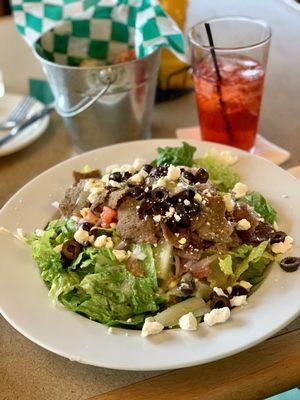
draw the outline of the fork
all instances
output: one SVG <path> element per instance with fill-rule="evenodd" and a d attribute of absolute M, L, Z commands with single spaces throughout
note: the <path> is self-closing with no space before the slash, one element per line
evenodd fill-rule
<path fill-rule="evenodd" d="M 22 122 L 25 118 L 26 117 L 29 110 L 31 108 L 35 101 L 32 97 L 28 96 L 26 96 L 16 105 L 8 116 L 7 119 L 0 123 L 0 130 L 10 129 L 13 128 Z"/>

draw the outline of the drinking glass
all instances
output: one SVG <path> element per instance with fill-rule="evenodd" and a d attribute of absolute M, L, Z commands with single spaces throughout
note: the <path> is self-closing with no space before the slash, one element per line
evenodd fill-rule
<path fill-rule="evenodd" d="M 192 63 L 197 107 L 202 137 L 205 140 L 226 144 L 250 151 L 254 146 L 258 123 L 266 69 L 271 36 L 271 28 L 265 21 L 246 17 L 235 16 L 229 17 L 215 18 L 203 21 L 192 27 L 188 34 Z M 208 23 L 212 35 L 213 43 L 209 42 L 207 30 Z"/>

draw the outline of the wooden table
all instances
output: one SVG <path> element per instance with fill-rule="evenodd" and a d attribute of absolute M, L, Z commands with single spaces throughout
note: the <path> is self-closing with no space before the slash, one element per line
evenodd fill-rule
<path fill-rule="evenodd" d="M 296 321 L 275 338 L 233 357 L 203 366 L 165 373 L 116 371 L 79 364 L 53 354 L 32 343 L 13 329 L 4 319 L 0 316 L 0 399 L 26 400 L 49 399 L 54 400 L 83 399 L 100 394 L 97 399 L 205 399 L 258 399 L 300 384 L 300 320 Z M 283 167 L 293 166 L 300 163 L 300 75 L 299 71 L 300 61 L 300 14 L 282 4 L 281 0 L 201 0 L 191 0 L 188 20 L 190 25 L 200 19 L 217 15 L 242 14 L 266 19 L 271 23 L 273 30 L 273 39 L 260 126 L 260 130 L 267 138 L 288 149 L 293 157 Z M 0 158 L 0 207 L 16 191 L 31 179 L 53 165 L 76 154 L 63 123 L 58 116 L 53 115 L 48 131 L 30 147 L 13 155 Z M 42 76 L 40 66 L 15 31 L 10 18 L 0 21 L 0 68 L 3 72 L 9 92 L 27 93 L 27 78 Z M 153 137 L 173 137 L 175 128 L 191 126 L 197 124 L 193 93 L 175 101 L 156 106 L 153 119 Z"/>

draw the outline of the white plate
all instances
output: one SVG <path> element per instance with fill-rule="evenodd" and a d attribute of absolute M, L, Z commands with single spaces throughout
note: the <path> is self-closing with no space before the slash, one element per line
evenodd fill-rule
<path fill-rule="evenodd" d="M 0 147 L 0 157 L 19 151 L 33 142 L 41 136 L 48 126 L 49 122 L 49 115 L 48 115 L 37 121 L 30 126 L 21 133 L 11 140 L 4 145 Z M 5 120 L 14 107 L 22 100 L 23 96 L 15 94 L 6 94 L 0 98 L 0 121 Z M 40 101 L 36 100 L 29 112 L 28 115 L 29 116 L 43 108 L 44 106 Z M 1 137 L 9 131 L 0 131 L 0 137 Z"/>
<path fill-rule="evenodd" d="M 247 306 L 233 310 L 231 319 L 227 323 L 211 327 L 201 324 L 197 332 L 186 332 L 179 330 L 168 330 L 158 335 L 143 339 L 138 332 L 117 329 L 115 334 L 108 334 L 107 327 L 59 307 L 54 307 L 47 298 L 48 291 L 39 275 L 38 269 L 31 258 L 30 249 L 11 236 L 3 234 L 0 238 L 1 270 L 0 283 L 0 309 L 4 317 L 20 332 L 34 342 L 51 351 L 73 360 L 98 366 L 118 369 L 137 370 L 160 370 L 184 367 L 205 363 L 231 355 L 254 345 L 270 336 L 296 318 L 300 309 L 300 271 L 286 274 L 276 263 L 262 285 L 250 298 Z M 21 226 L 26 232 L 43 226 L 53 214 L 52 202 L 61 198 L 67 185 L 72 181 L 71 174 L 73 169 L 78 169 L 87 164 L 104 168 L 107 164 L 131 162 L 137 156 L 152 160 L 155 156 L 155 149 L 159 146 L 174 146 L 179 144 L 179 140 L 154 140 L 126 143 L 95 150 L 65 161 L 34 179 L 16 194 L 4 207 L 0 215 L 0 225 L 14 231 Z M 266 195 L 278 211 L 280 227 L 293 236 L 296 242 L 290 254 L 300 255 L 300 216 L 298 211 L 300 196 L 300 183 L 293 177 L 270 162 L 239 150 L 230 149 L 241 158 L 237 166 L 243 181 L 247 183 L 250 189 L 255 189 Z M 191 142 L 199 148 L 199 154 L 213 146 L 210 142 Z M 225 146 L 213 144 L 216 149 L 229 149 Z"/>

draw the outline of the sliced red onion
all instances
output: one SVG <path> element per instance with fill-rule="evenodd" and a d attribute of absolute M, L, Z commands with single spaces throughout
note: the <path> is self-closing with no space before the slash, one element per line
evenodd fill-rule
<path fill-rule="evenodd" d="M 199 278 L 203 278 L 208 277 L 211 273 L 211 269 L 210 265 L 218 258 L 218 255 L 213 255 L 201 259 L 201 260 L 196 262 L 192 260 L 188 261 L 185 265 L 185 269 L 190 270 L 194 277 Z"/>

